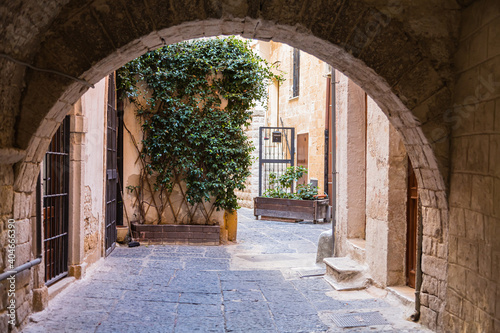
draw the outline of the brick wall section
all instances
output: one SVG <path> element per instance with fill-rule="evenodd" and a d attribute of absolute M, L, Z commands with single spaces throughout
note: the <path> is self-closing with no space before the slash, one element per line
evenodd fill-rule
<path fill-rule="evenodd" d="M 220 226 L 182 225 L 156 225 L 132 224 L 133 236 L 135 240 L 145 243 L 152 244 L 178 244 L 201 245 L 219 245 L 220 235 Z"/>
<path fill-rule="evenodd" d="M 449 281 L 447 294 L 446 319 L 447 330 L 454 332 L 500 332 L 500 170 L 499 165 L 500 159 L 500 2 L 493 0 L 476 2 L 463 12 L 459 48 L 456 55 L 457 79 L 455 87 L 455 112 L 451 119 L 453 128 L 452 151 L 452 165 L 450 191 Z"/>

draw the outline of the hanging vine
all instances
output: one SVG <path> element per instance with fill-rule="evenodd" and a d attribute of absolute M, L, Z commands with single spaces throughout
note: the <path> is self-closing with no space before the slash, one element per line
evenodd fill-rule
<path fill-rule="evenodd" d="M 136 143 L 143 171 L 141 183 L 134 189 L 143 219 L 150 207 L 155 207 L 160 219 L 167 206 L 172 210 L 174 217 L 178 216 L 169 202 L 170 194 L 177 183 L 182 180 L 186 186 L 184 197 L 190 215 L 201 203 L 213 200 L 212 210 L 203 212 L 208 222 L 213 209 L 238 209 L 237 198 L 234 191 L 244 189 L 244 183 L 250 172 L 252 146 L 244 132 L 252 115 L 251 110 L 258 102 L 267 100 L 267 85 L 272 78 L 282 80 L 281 76 L 273 74 L 271 65 L 256 55 L 246 41 L 233 37 L 189 41 L 171 45 L 149 52 L 127 64 L 118 71 L 118 86 L 136 106 L 137 114 L 142 124 L 143 138 L 141 147 Z M 144 202 L 143 187 L 151 182 L 153 178 L 151 190 L 158 193 L 159 202 Z M 154 194 L 151 201 L 156 201 Z"/>

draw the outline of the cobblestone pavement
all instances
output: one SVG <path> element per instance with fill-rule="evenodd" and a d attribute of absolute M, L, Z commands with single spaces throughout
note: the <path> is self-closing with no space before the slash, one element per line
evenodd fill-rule
<path fill-rule="evenodd" d="M 372 288 L 367 291 L 337 292 L 319 276 L 304 277 L 304 272 L 316 273 L 325 269 L 314 265 L 317 238 L 321 232 L 330 228 L 330 224 L 291 223 L 254 220 L 250 210 L 242 208 L 239 212 L 238 244 L 215 247 L 205 246 L 142 246 L 134 248 L 119 247 L 107 258 L 95 264 L 85 278 L 72 284 L 52 300 L 45 311 L 32 315 L 30 323 L 22 332 L 201 332 L 342 332 L 346 331 L 365 332 L 422 332 L 422 327 L 405 320 L 404 308 L 391 302 L 382 290 Z M 331 318 L 332 314 L 377 311 L 387 320 L 388 324 L 346 329 L 339 328 Z"/>

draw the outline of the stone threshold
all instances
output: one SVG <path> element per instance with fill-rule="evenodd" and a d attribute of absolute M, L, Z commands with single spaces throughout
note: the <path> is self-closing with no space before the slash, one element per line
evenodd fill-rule
<path fill-rule="evenodd" d="M 49 302 L 51 300 L 59 294 L 74 282 L 76 281 L 76 278 L 72 276 L 68 276 L 64 278 L 48 287 Z"/>
<path fill-rule="evenodd" d="M 388 286 L 390 287 L 386 287 L 386 289 L 389 293 L 391 295 L 405 306 L 410 307 L 414 307 L 415 303 L 415 289 L 407 286 Z"/>

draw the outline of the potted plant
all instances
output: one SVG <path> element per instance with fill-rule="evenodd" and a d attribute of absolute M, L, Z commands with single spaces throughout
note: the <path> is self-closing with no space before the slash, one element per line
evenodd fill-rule
<path fill-rule="evenodd" d="M 301 166 L 295 167 L 287 167 L 286 172 L 279 177 L 274 173 L 270 173 L 270 188 L 264 192 L 263 196 L 254 198 L 254 216 L 258 219 L 259 216 L 274 218 L 301 220 L 311 220 L 315 223 L 322 218 L 325 222 L 328 216 L 329 201 L 325 195 L 318 195 L 318 189 L 310 184 L 304 184 L 298 185 L 295 194 L 292 190 L 292 184 L 302 177 L 307 172 L 307 168 Z"/>

